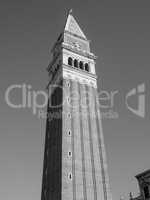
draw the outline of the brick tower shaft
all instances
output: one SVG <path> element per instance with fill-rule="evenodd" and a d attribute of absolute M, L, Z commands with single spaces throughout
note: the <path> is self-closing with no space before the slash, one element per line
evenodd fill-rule
<path fill-rule="evenodd" d="M 71 11 L 68 16 L 64 30 L 60 35 L 52 50 L 53 58 L 47 69 L 49 74 L 49 78 L 48 89 L 49 93 L 48 114 L 46 128 L 45 148 L 43 173 L 42 194 L 41 200 L 111 200 L 111 196 L 109 188 L 109 182 L 108 178 L 106 158 L 101 120 L 97 89 L 97 78 L 95 70 L 95 64 L 96 56 L 90 52 L 90 47 L 89 42 L 73 16 Z"/>

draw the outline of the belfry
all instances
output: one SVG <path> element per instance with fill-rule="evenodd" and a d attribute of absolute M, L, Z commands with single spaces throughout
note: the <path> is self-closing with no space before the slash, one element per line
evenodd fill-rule
<path fill-rule="evenodd" d="M 49 81 L 48 86 L 49 100 L 47 110 L 47 115 L 44 158 L 43 174 L 42 191 L 41 200 L 111 200 L 111 195 L 109 187 L 109 182 L 107 170 L 106 156 L 103 135 L 99 104 L 98 100 L 97 83 L 97 78 L 95 68 L 95 63 L 96 57 L 90 50 L 90 46 L 89 41 L 79 26 L 72 14 L 72 12 L 69 12 L 64 29 L 58 38 L 52 49 L 52 59 L 48 67 Z"/>

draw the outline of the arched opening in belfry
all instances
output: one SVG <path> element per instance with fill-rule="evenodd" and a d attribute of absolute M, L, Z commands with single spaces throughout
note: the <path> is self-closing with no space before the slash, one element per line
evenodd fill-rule
<path fill-rule="evenodd" d="M 68 59 L 68 65 L 72 66 L 73 62 L 73 60 L 70 56 Z"/>
<path fill-rule="evenodd" d="M 85 70 L 89 72 L 90 71 L 89 66 L 89 64 L 87 62 L 85 65 Z"/>
<path fill-rule="evenodd" d="M 83 70 L 84 69 L 84 65 L 82 61 L 80 61 L 79 64 L 79 68 Z"/>
<path fill-rule="evenodd" d="M 78 60 L 76 58 L 74 61 L 74 67 L 78 68 Z"/>

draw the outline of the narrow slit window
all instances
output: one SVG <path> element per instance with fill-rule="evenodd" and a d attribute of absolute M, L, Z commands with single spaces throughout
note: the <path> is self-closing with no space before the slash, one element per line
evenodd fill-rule
<path fill-rule="evenodd" d="M 67 86 L 70 87 L 70 83 L 71 82 L 67 81 Z"/>
<path fill-rule="evenodd" d="M 71 118 L 71 114 L 69 112 L 68 114 L 68 118 Z"/>
<path fill-rule="evenodd" d="M 72 180 L 72 174 L 70 172 L 69 176 L 69 179 Z"/>
<path fill-rule="evenodd" d="M 70 97 L 67 98 L 68 103 L 70 103 Z"/>

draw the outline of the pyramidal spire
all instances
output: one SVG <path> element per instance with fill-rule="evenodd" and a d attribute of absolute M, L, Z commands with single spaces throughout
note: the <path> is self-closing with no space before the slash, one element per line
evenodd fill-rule
<path fill-rule="evenodd" d="M 76 35 L 85 39 L 87 39 L 85 35 L 78 24 L 74 17 L 73 18 L 72 12 L 73 12 L 71 8 L 68 13 L 67 20 L 65 26 L 65 31 L 67 31 Z"/>

